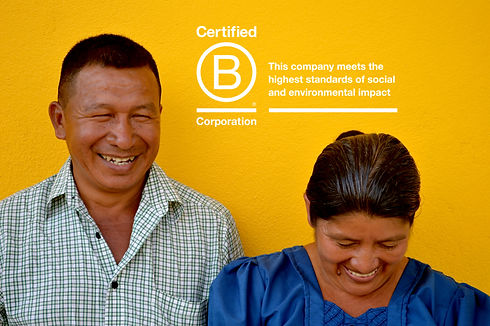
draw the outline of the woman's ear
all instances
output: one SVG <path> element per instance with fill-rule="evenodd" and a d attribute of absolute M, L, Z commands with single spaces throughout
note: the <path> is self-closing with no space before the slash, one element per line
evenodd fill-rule
<path fill-rule="evenodd" d="M 305 192 L 304 195 L 304 199 L 306 207 L 307 215 L 308 222 L 310 226 L 314 228 L 315 226 L 312 221 L 310 213 L 310 202 Z"/>

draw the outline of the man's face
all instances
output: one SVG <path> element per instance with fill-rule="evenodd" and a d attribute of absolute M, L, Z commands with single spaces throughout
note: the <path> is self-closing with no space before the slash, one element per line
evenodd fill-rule
<path fill-rule="evenodd" d="M 119 69 L 97 65 L 85 66 L 75 77 L 69 90 L 63 108 L 57 103 L 52 103 L 50 107 L 50 115 L 57 137 L 65 140 L 72 158 L 73 174 L 80 193 L 87 191 L 110 193 L 120 193 L 141 190 L 145 181 L 146 173 L 156 157 L 159 148 L 160 126 L 160 98 L 158 85 L 155 76 L 148 67 Z"/>

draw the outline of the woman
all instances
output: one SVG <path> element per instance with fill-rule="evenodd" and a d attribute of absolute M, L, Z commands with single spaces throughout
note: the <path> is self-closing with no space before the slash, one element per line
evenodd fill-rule
<path fill-rule="evenodd" d="M 490 325 L 490 297 L 482 292 L 465 284 L 460 284 L 416 260 L 405 257 L 412 223 L 420 202 L 420 177 L 414 161 L 405 146 L 394 137 L 384 134 L 363 134 L 357 131 L 350 131 L 339 136 L 335 142 L 327 146 L 318 158 L 306 190 L 305 199 L 309 224 L 315 229 L 315 243 L 286 249 L 281 252 L 250 258 L 241 258 L 225 267 L 211 286 L 209 306 L 209 325 L 447 325 Z"/>

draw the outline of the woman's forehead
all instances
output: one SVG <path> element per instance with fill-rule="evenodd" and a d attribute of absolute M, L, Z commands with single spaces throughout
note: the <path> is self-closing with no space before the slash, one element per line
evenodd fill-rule
<path fill-rule="evenodd" d="M 335 216 L 328 220 L 319 219 L 317 225 L 319 229 L 330 237 L 354 238 L 358 239 L 362 238 L 385 239 L 405 238 L 408 236 L 410 229 L 410 223 L 402 218 L 390 217 L 385 217 L 371 216 L 365 213 L 359 212 L 354 212 Z"/>

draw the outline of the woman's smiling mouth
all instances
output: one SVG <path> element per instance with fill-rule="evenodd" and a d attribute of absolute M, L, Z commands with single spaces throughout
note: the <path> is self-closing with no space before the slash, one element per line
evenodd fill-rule
<path fill-rule="evenodd" d="M 362 273 L 356 272 L 350 269 L 345 266 L 343 266 L 348 276 L 355 281 L 360 282 L 366 282 L 370 281 L 375 278 L 375 277 L 380 269 L 381 271 L 381 266 L 380 266 L 376 268 L 372 271 L 368 273 Z"/>

